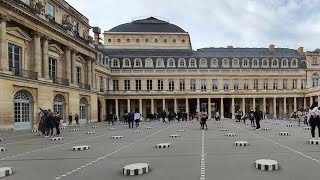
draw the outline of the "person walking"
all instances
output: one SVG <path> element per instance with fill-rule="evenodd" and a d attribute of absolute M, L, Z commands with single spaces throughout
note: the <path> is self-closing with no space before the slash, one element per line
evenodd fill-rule
<path fill-rule="evenodd" d="M 68 121 L 69 121 L 68 125 L 71 126 L 72 126 L 72 113 L 70 113 L 68 117 Z"/>
<path fill-rule="evenodd" d="M 162 111 L 161 116 L 163 123 L 166 123 L 166 120 L 165 119 L 167 115 L 166 114 L 165 110 L 163 110 L 163 113 Z"/>
<path fill-rule="evenodd" d="M 47 136 L 45 137 L 53 136 L 53 130 L 55 126 L 54 117 L 54 115 L 52 111 L 50 110 L 52 109 L 48 109 L 48 114 L 47 123 L 47 127 L 48 131 L 47 132 Z"/>
<path fill-rule="evenodd" d="M 251 127 L 256 127 L 254 121 L 254 112 L 252 109 L 250 112 L 249 118 L 251 122 Z"/>
<path fill-rule="evenodd" d="M 208 127 L 206 122 L 208 118 L 208 116 L 206 112 L 202 111 L 200 115 L 201 121 L 201 125 L 202 129 L 205 129 L 205 126 L 207 131 L 208 129 Z"/>
<path fill-rule="evenodd" d="M 128 118 L 129 128 L 133 128 L 134 114 L 131 110 L 128 114 Z"/>
<path fill-rule="evenodd" d="M 217 125 L 220 125 L 221 118 L 220 117 L 219 111 L 218 110 L 215 114 L 215 118 Z"/>
<path fill-rule="evenodd" d="M 260 111 L 258 109 L 257 107 L 254 113 L 254 117 L 256 121 L 256 127 L 257 125 L 256 129 L 259 130 L 261 129 L 260 125 L 261 115 Z"/>
<path fill-rule="evenodd" d="M 79 116 L 76 112 L 75 117 L 76 125 L 79 125 Z"/>
<path fill-rule="evenodd" d="M 315 140 L 316 140 L 315 133 L 316 126 L 318 128 L 319 138 L 320 141 L 320 112 L 318 106 L 318 102 L 313 102 L 313 103 L 309 110 L 308 116 L 308 120 L 311 127 L 311 131 L 312 139 Z"/>
<path fill-rule="evenodd" d="M 107 115 L 107 119 L 109 125 L 111 122 L 113 126 L 114 124 L 114 117 L 112 113 L 110 111 Z"/>
<path fill-rule="evenodd" d="M 61 117 L 59 113 L 60 112 L 55 112 L 54 115 L 55 124 L 56 132 L 55 136 L 59 136 L 60 134 L 60 123 Z"/>
<path fill-rule="evenodd" d="M 40 119 L 38 130 L 42 133 L 39 135 L 45 135 L 46 137 L 47 128 L 47 124 L 46 120 L 47 120 L 48 113 L 47 111 L 40 108 L 39 107 L 40 111 L 38 114 Z"/>
<path fill-rule="evenodd" d="M 134 119 L 136 124 L 136 128 L 140 127 L 139 126 L 140 119 L 141 117 L 141 115 L 137 110 L 134 115 Z"/>

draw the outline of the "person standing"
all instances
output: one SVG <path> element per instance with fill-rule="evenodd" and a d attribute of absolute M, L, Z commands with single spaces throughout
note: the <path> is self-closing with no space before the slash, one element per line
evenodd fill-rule
<path fill-rule="evenodd" d="M 318 128 L 319 138 L 320 141 L 320 112 L 318 106 L 318 102 L 313 102 L 313 103 L 309 110 L 308 116 L 308 120 L 311 127 L 311 132 L 312 138 L 313 140 L 317 139 L 315 137 L 315 131 L 316 127 Z"/>
<path fill-rule="evenodd" d="M 215 118 L 217 125 L 220 125 L 220 119 L 221 121 L 219 112 L 218 110 L 215 114 Z"/>
<path fill-rule="evenodd" d="M 202 129 L 205 129 L 205 126 L 207 131 L 208 129 L 208 127 L 206 122 L 208 118 L 208 116 L 206 112 L 202 111 L 200 115 L 201 119 L 201 125 Z"/>
<path fill-rule="evenodd" d="M 163 112 L 161 114 L 162 119 L 163 123 L 166 123 L 165 117 L 166 119 L 166 113 L 164 109 Z"/>
<path fill-rule="evenodd" d="M 79 125 L 79 116 L 76 112 L 75 117 L 76 125 Z"/>
<path fill-rule="evenodd" d="M 260 111 L 258 109 L 257 107 L 254 113 L 254 117 L 256 121 L 256 127 L 257 125 L 256 129 L 259 130 L 261 129 L 260 125 L 261 115 Z"/>
<path fill-rule="evenodd" d="M 59 113 L 60 112 L 55 112 L 54 116 L 55 124 L 56 132 L 56 136 L 59 136 L 60 134 L 60 123 L 61 117 Z"/>
<path fill-rule="evenodd" d="M 137 110 L 134 115 L 134 119 L 136 124 L 136 128 L 140 127 L 139 126 L 140 119 L 141 117 L 141 115 Z"/>
<path fill-rule="evenodd" d="M 251 127 L 256 127 L 254 121 L 254 110 L 251 110 L 250 113 L 249 118 L 251 122 Z"/>
<path fill-rule="evenodd" d="M 114 124 L 114 117 L 112 113 L 110 111 L 107 115 L 107 119 L 109 125 L 111 122 L 113 126 Z"/>
<path fill-rule="evenodd" d="M 47 132 L 47 136 L 45 137 L 53 136 L 53 130 L 55 126 L 54 117 L 54 115 L 52 111 L 50 110 L 52 109 L 48 109 L 48 113 L 47 126 L 48 130 Z"/>
<path fill-rule="evenodd" d="M 72 113 L 70 113 L 68 117 L 68 121 L 69 121 L 68 125 L 71 126 L 72 126 Z"/>
<path fill-rule="evenodd" d="M 128 118 L 129 128 L 133 128 L 134 114 L 131 110 L 128 114 Z"/>

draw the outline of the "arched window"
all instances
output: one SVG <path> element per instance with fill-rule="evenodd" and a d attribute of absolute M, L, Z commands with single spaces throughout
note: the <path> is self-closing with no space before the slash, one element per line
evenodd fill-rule
<path fill-rule="evenodd" d="M 26 91 L 19 91 L 15 94 L 14 99 L 14 129 L 16 130 L 27 129 L 31 129 L 31 119 L 32 115 L 31 106 L 32 106 L 30 97 L 29 96 Z"/>
<path fill-rule="evenodd" d="M 142 60 L 140 58 L 136 58 L 135 60 L 134 58 L 134 67 L 142 67 Z"/>
<path fill-rule="evenodd" d="M 262 62 L 262 67 L 266 67 L 265 68 L 269 66 L 269 60 L 267 59 L 263 59 Z"/>
<path fill-rule="evenodd" d="M 272 62 L 272 67 L 274 68 L 279 66 L 278 63 L 278 59 L 273 59 Z"/>
<path fill-rule="evenodd" d="M 124 58 L 123 61 L 123 67 L 131 67 L 130 59 L 126 58 Z"/>
<path fill-rule="evenodd" d="M 249 59 L 246 58 L 242 60 L 242 67 L 246 68 L 249 67 Z"/>
<path fill-rule="evenodd" d="M 229 60 L 225 58 L 225 59 L 222 60 L 222 64 L 224 68 L 229 68 L 230 66 Z"/>
<path fill-rule="evenodd" d="M 232 67 L 239 67 L 239 59 L 236 58 L 232 60 Z"/>
<path fill-rule="evenodd" d="M 207 68 L 208 67 L 207 62 L 208 61 L 204 58 L 201 58 L 200 61 L 200 67 L 205 68 Z"/>
<path fill-rule="evenodd" d="M 174 59 L 170 58 L 169 58 L 167 63 L 167 67 L 175 67 L 175 63 Z"/>
<path fill-rule="evenodd" d="M 219 66 L 218 61 L 219 60 L 215 58 L 211 60 L 211 67 L 214 68 L 218 68 Z"/>
<path fill-rule="evenodd" d="M 80 124 L 84 124 L 87 123 L 87 106 L 88 104 L 86 99 L 85 98 L 81 98 L 80 102 L 79 111 L 79 122 Z"/>
<path fill-rule="evenodd" d="M 293 68 L 298 67 L 298 60 L 296 59 L 292 59 L 291 62 L 291 67 Z"/>
<path fill-rule="evenodd" d="M 160 58 L 158 59 L 157 60 L 157 67 L 165 67 L 164 62 L 165 61 L 161 58 Z"/>
<path fill-rule="evenodd" d="M 114 58 L 113 60 L 112 58 L 112 67 L 119 67 L 120 63 L 119 64 L 119 59 Z"/>
<path fill-rule="evenodd" d="M 196 59 L 192 58 L 190 59 L 189 60 L 189 67 L 197 67 Z"/>
<path fill-rule="evenodd" d="M 257 59 L 253 59 L 252 66 L 253 67 L 259 67 L 259 60 Z"/>
<path fill-rule="evenodd" d="M 64 119 L 64 111 L 65 113 L 64 106 L 64 97 L 60 95 L 56 95 L 53 100 L 53 111 L 55 112 L 59 112 L 61 119 L 62 122 Z"/>
<path fill-rule="evenodd" d="M 179 60 L 179 67 L 186 67 L 186 60 L 182 58 L 180 59 Z"/>
<path fill-rule="evenodd" d="M 153 67 L 153 60 L 149 58 L 148 58 L 144 61 L 146 61 L 145 66 L 146 67 L 150 68 Z"/>
<path fill-rule="evenodd" d="M 286 59 L 282 59 L 281 66 L 284 67 L 288 67 L 288 59 L 284 58 Z"/>

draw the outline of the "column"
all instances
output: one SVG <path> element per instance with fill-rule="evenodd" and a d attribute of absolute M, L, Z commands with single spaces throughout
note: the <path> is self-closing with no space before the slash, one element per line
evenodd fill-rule
<path fill-rule="evenodd" d="M 199 114 L 200 110 L 200 100 L 201 99 L 197 98 L 197 111 Z"/>
<path fill-rule="evenodd" d="M 178 108 L 177 99 L 175 97 L 174 102 L 174 109 L 175 113 L 178 113 Z"/>
<path fill-rule="evenodd" d="M 284 117 L 287 118 L 287 102 L 286 104 L 287 99 L 285 96 L 284 100 L 283 105 L 284 103 L 284 110 L 283 108 L 284 114 L 283 118 Z"/>
<path fill-rule="evenodd" d="M 139 99 L 139 113 L 142 114 L 143 114 L 143 108 L 142 99 Z"/>
<path fill-rule="evenodd" d="M 72 68 L 71 67 L 72 73 L 72 84 L 75 85 L 79 85 L 77 84 L 76 73 L 76 57 L 77 51 L 75 50 L 73 50 L 71 54 L 71 58 L 72 64 L 71 62 Z"/>
<path fill-rule="evenodd" d="M 212 117 L 212 113 L 211 110 L 212 112 L 211 107 L 211 98 L 208 98 L 208 118 L 211 119 Z"/>
<path fill-rule="evenodd" d="M 41 34 L 37 32 L 34 32 L 33 34 L 34 38 L 33 36 L 34 44 L 34 54 L 35 72 L 39 73 L 38 74 L 38 79 L 41 78 L 42 78 L 42 66 L 41 49 Z"/>
<path fill-rule="evenodd" d="M 166 109 L 166 101 L 167 100 L 163 99 L 163 104 L 162 108 L 163 106 L 163 111 L 167 110 Z"/>
<path fill-rule="evenodd" d="M 189 105 L 188 98 L 186 98 L 185 102 L 186 100 L 186 113 L 190 114 L 189 113 Z"/>
<path fill-rule="evenodd" d="M 93 61 L 95 60 L 91 61 L 91 65 L 92 71 L 91 69 L 92 81 L 92 89 L 96 89 L 96 83 L 95 79 L 96 81 L 95 76 L 96 78 L 95 73 L 95 61 Z"/>
<path fill-rule="evenodd" d="M 220 112 L 221 119 L 224 119 L 224 102 L 222 97 L 221 99 Z"/>
<path fill-rule="evenodd" d="M 6 29 L 7 21 L 9 21 L 10 20 L 8 16 L 3 14 L 0 14 L 0 70 L 8 70 L 9 66 L 8 65 L 7 52 L 8 48 L 6 40 Z"/>
<path fill-rule="evenodd" d="M 266 98 L 264 96 L 263 101 L 263 113 L 265 114 L 267 110 L 266 109 Z"/>
<path fill-rule="evenodd" d="M 151 99 L 151 113 L 154 114 L 155 113 L 154 108 L 154 99 Z"/>
<path fill-rule="evenodd" d="M 311 95 L 310 99 L 310 103 L 309 107 L 311 107 L 313 103 L 313 97 Z"/>
<path fill-rule="evenodd" d="M 89 57 L 87 61 L 87 71 L 88 75 L 87 73 L 88 83 L 87 81 L 88 84 L 91 88 L 92 90 L 92 69 L 91 65 L 92 61 L 91 63 L 91 58 Z"/>
<path fill-rule="evenodd" d="M 49 80 L 49 59 L 48 48 L 48 44 L 49 38 L 47 37 L 43 37 L 43 43 L 42 48 L 43 56 L 42 61 L 43 59 L 43 78 L 47 80 Z"/>
<path fill-rule="evenodd" d="M 131 112 L 131 104 L 130 99 L 127 99 L 127 111 L 130 112 Z"/>
<path fill-rule="evenodd" d="M 66 77 L 64 78 L 68 79 L 68 82 L 70 86 L 71 84 L 71 78 L 72 80 L 71 73 L 71 50 L 73 50 L 69 47 L 65 47 L 65 58 L 66 64 L 64 65 L 66 65 L 65 69 L 66 75 L 65 75 Z"/>
<path fill-rule="evenodd" d="M 297 112 L 297 99 L 298 98 L 294 97 L 294 112 Z"/>
<path fill-rule="evenodd" d="M 245 98 L 243 98 L 242 101 L 242 107 L 243 113 L 245 116 L 246 112 L 246 109 Z"/>
<path fill-rule="evenodd" d="M 235 100 L 236 99 L 232 98 L 232 103 L 231 104 L 232 112 L 231 110 L 232 114 L 232 119 L 235 119 Z"/>
<path fill-rule="evenodd" d="M 118 118 L 119 119 L 120 119 L 119 116 L 119 110 L 118 103 L 118 99 L 115 99 L 115 110 L 116 112 L 115 113 Z"/>
<path fill-rule="evenodd" d="M 307 107 L 307 101 L 305 96 L 304 98 L 304 103 L 303 106 L 305 110 Z"/>
<path fill-rule="evenodd" d="M 256 107 L 256 100 L 257 99 L 253 98 L 253 107 L 254 111 Z"/>
<path fill-rule="evenodd" d="M 273 111 L 274 117 L 273 115 L 274 119 L 277 118 L 276 105 L 276 98 L 274 98 L 273 101 Z"/>

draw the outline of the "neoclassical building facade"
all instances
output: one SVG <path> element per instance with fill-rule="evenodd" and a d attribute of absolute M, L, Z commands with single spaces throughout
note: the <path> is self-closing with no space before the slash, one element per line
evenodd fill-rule
<path fill-rule="evenodd" d="M 144 118 L 150 113 L 155 113 L 163 111 L 181 111 L 192 113 L 206 110 L 211 118 L 217 110 L 225 118 L 232 117 L 238 109 L 247 112 L 254 108 L 258 108 L 265 112 L 269 118 L 287 118 L 289 113 L 298 109 L 308 107 L 313 101 L 317 101 L 320 91 L 318 82 L 320 70 L 320 50 L 305 52 L 302 47 L 296 49 L 276 48 L 273 44 L 266 48 L 235 48 L 231 46 L 224 48 L 206 48 L 193 50 L 189 33 L 164 19 L 154 17 L 135 19 L 131 22 L 120 25 L 104 32 L 102 39 L 100 28 L 90 26 L 89 19 L 80 13 L 64 0 L 0 0 L 0 129 L 11 129 L 18 130 L 35 128 L 39 122 L 37 116 L 39 108 L 50 109 L 60 112 L 65 121 L 69 113 L 80 114 L 80 123 L 87 123 L 105 120 L 106 112 L 111 112 L 121 119 L 125 113 L 131 110 L 141 112 Z M 94 33 L 94 38 L 90 37 L 89 32 L 91 28 Z"/>

